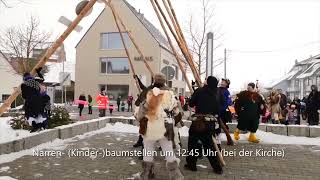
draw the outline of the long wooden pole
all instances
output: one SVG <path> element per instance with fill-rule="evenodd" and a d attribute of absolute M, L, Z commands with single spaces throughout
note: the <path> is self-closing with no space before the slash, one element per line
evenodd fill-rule
<path fill-rule="evenodd" d="M 75 28 L 79 23 L 85 16 L 93 6 L 96 2 L 98 0 L 90 0 L 88 4 L 82 9 L 80 13 L 76 18 L 68 27 L 63 33 L 55 42 L 46 52 L 29 74 L 34 75 L 36 74 L 36 69 L 37 69 L 44 66 L 48 60 L 53 54 L 62 44 L 64 41 L 70 34 Z M 18 87 L 4 103 L 0 108 L 0 116 L 9 108 L 12 103 L 21 92 L 21 90 L 20 86 Z"/>
<path fill-rule="evenodd" d="M 193 66 L 194 67 L 195 67 L 194 62 L 194 61 L 193 57 L 188 48 L 187 43 L 185 39 L 184 35 L 181 29 L 181 27 L 179 23 L 175 12 L 170 0 L 167 0 L 168 3 L 171 10 L 172 15 L 174 20 L 174 23 L 177 27 L 178 29 L 177 33 L 178 31 L 178 35 L 179 33 L 182 39 L 184 44 L 185 44 L 187 52 L 188 53 L 190 58 L 191 58 L 191 62 Z M 200 75 L 198 71 L 196 71 L 198 77 L 200 77 Z M 201 82 L 201 77 L 200 79 L 200 84 Z M 166 6 L 166 3 L 165 4 Z"/>
<path fill-rule="evenodd" d="M 112 3 L 111 2 L 111 1 L 108 2 L 106 1 L 103 2 L 111 8 L 114 9 L 114 12 L 121 25 L 124 30 L 125 31 L 127 32 L 130 39 L 134 45 L 137 51 L 141 57 L 145 65 L 149 71 L 152 76 L 154 76 L 154 74 L 152 70 L 145 57 L 140 48 L 136 42 L 136 41 L 131 33 L 127 28 L 119 15 L 115 10 L 115 9 Z"/>
<path fill-rule="evenodd" d="M 189 54 L 188 53 L 186 46 L 181 43 L 178 37 L 171 26 L 171 25 L 167 19 L 166 16 L 162 10 L 157 0 L 152 0 L 154 1 L 151 1 L 153 5 L 153 7 L 157 14 L 159 14 L 159 10 L 161 14 L 173 36 L 176 40 L 183 54 L 189 65 L 194 76 L 196 80 L 197 85 L 200 87 L 201 85 L 201 79 L 197 72 L 197 71 Z M 160 15 L 159 15 L 158 19 L 162 21 Z M 154 3 L 155 3 L 157 7 L 155 7 Z"/>
<path fill-rule="evenodd" d="M 156 8 L 154 3 L 153 0 L 150 0 L 152 4 L 161 25 L 166 36 L 171 48 L 174 55 L 178 63 L 179 67 L 181 70 L 185 80 L 186 80 L 188 87 L 191 93 L 193 93 L 193 90 L 191 85 L 187 76 L 184 68 L 182 64 L 182 60 L 178 54 L 176 50 L 166 29 L 160 15 L 158 11 L 156 11 Z"/>
<path fill-rule="evenodd" d="M 183 34 L 181 28 L 177 19 L 177 17 L 170 0 L 162 0 L 165 7 L 176 30 L 180 38 L 181 36 L 181 41 L 183 41 L 183 43 L 187 48 L 187 43 Z M 234 143 L 232 139 L 228 129 L 219 117 L 220 123 L 220 124 L 225 133 L 227 137 L 228 143 L 228 145 L 234 145 Z M 192 62 L 194 62 L 191 53 L 189 52 L 190 57 L 192 60 Z M 170 6 L 171 13 L 170 14 L 169 8 Z M 165 2 L 167 1 L 167 3 Z M 169 7 L 168 6 L 169 4 Z"/>
<path fill-rule="evenodd" d="M 136 75 L 134 67 L 132 61 L 132 57 L 130 55 L 128 48 L 126 44 L 120 27 L 115 11 L 114 7 L 111 4 L 111 0 L 109 0 L 109 3 L 106 2 L 108 1 L 104 1 L 106 5 L 106 6 L 110 5 L 111 6 L 109 6 L 113 15 L 115 22 L 116 25 L 120 35 L 122 43 L 124 47 L 126 54 L 128 58 L 132 73 L 135 76 Z M 141 90 L 138 83 L 136 78 L 134 78 L 135 80 L 136 86 L 139 92 L 141 92 Z"/>

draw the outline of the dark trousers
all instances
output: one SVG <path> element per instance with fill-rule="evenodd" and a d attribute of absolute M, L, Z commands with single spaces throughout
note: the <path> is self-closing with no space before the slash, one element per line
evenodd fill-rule
<path fill-rule="evenodd" d="M 99 117 L 105 117 L 106 111 L 106 109 L 99 109 Z"/>
<path fill-rule="evenodd" d="M 319 123 L 319 113 L 315 110 L 312 111 L 307 114 L 307 117 L 309 125 L 318 125 Z"/>
<path fill-rule="evenodd" d="M 188 150 L 189 154 L 186 158 L 186 161 L 189 166 L 193 168 L 196 168 L 197 159 L 202 152 L 199 151 L 201 151 L 201 147 L 198 142 L 200 140 L 203 147 L 203 150 L 205 157 L 206 155 L 213 169 L 220 169 L 222 168 L 218 159 L 216 150 L 214 147 L 212 138 L 212 134 L 210 131 L 198 132 L 190 132 L 189 130 L 188 146 Z M 207 153 L 209 152 L 214 152 L 211 154 Z"/>
<path fill-rule="evenodd" d="M 131 108 L 131 113 L 133 111 L 132 108 L 132 103 L 128 104 L 128 113 L 130 110 Z"/>
<path fill-rule="evenodd" d="M 82 112 L 84 107 L 79 107 L 79 116 L 82 116 Z"/>
<path fill-rule="evenodd" d="M 120 111 L 120 104 L 117 104 L 118 110 L 119 113 Z"/>
<path fill-rule="evenodd" d="M 92 114 L 92 106 L 88 106 L 89 113 L 87 114 Z"/>

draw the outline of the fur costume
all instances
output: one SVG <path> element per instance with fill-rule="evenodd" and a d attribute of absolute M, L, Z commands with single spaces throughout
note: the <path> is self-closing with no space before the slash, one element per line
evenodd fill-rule
<path fill-rule="evenodd" d="M 146 101 L 144 104 L 144 108 L 141 108 L 141 110 L 145 108 L 145 113 L 144 117 L 148 119 L 146 132 L 144 135 L 144 139 L 147 140 L 157 140 L 163 138 L 165 134 L 166 134 L 170 135 L 171 133 L 168 125 L 167 129 L 165 123 L 172 124 L 174 124 L 173 123 L 172 119 L 167 118 L 167 115 L 165 111 L 166 110 L 170 111 L 174 109 L 177 105 L 173 92 L 166 90 L 161 90 L 158 88 L 154 88 L 148 92 L 147 95 Z M 167 137 L 167 138 L 171 140 L 171 137 Z M 178 112 L 180 111 L 175 111 Z"/>
<path fill-rule="evenodd" d="M 140 121 L 140 131 L 143 135 L 144 145 L 144 151 L 149 152 L 155 151 L 155 143 L 158 141 L 166 157 L 165 158 L 167 162 L 167 168 L 170 178 L 176 180 L 183 180 L 184 178 L 180 171 L 179 166 L 179 159 L 176 158 L 173 148 L 172 142 L 174 139 L 174 126 L 175 122 L 170 118 L 168 117 L 167 112 L 172 112 L 175 117 L 179 111 L 177 107 L 177 102 L 174 95 L 172 91 L 164 90 L 155 87 L 148 91 L 145 102 L 140 105 L 139 111 L 136 116 Z M 154 168 L 153 156 L 144 156 L 142 165 L 143 169 L 142 177 L 154 177 L 153 166 Z"/>
<path fill-rule="evenodd" d="M 240 131 L 250 131 L 249 139 L 247 139 L 251 142 L 259 143 L 258 142 L 260 141 L 256 137 L 254 133 L 257 131 L 259 124 L 260 115 L 265 113 L 265 103 L 261 95 L 256 92 L 246 91 L 241 91 L 237 96 L 237 97 L 235 105 L 236 114 L 237 112 L 239 118 L 237 128 L 234 133 L 235 140 L 239 140 L 240 136 L 239 135 Z"/>

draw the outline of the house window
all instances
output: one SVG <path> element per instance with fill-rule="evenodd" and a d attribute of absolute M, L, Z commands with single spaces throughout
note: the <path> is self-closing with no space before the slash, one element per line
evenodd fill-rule
<path fill-rule="evenodd" d="M 178 80 L 179 78 L 179 70 L 177 66 L 175 65 L 174 64 L 175 72 L 175 79 Z"/>
<path fill-rule="evenodd" d="M 3 94 L 2 97 L 2 101 L 8 100 L 7 99 L 11 96 L 7 94 Z"/>
<path fill-rule="evenodd" d="M 129 63 L 128 58 L 100 58 L 100 73 L 105 74 L 129 74 Z"/>
<path fill-rule="evenodd" d="M 294 88 L 295 87 L 299 87 L 299 80 L 295 80 Z"/>
<path fill-rule="evenodd" d="M 319 86 L 320 84 L 320 76 L 319 74 L 316 78 L 316 85 Z"/>
<path fill-rule="evenodd" d="M 121 33 L 101 33 L 100 38 L 101 36 L 100 44 L 100 48 L 103 49 L 124 49 L 120 34 Z M 131 44 L 130 38 L 129 37 L 127 33 L 122 33 L 125 42 L 127 47 L 130 48 Z"/>
<path fill-rule="evenodd" d="M 110 98 L 111 99 L 117 99 L 120 95 L 121 97 L 121 99 L 126 99 L 128 98 L 129 90 L 129 85 L 109 85 L 111 84 L 107 85 L 107 94 Z"/>

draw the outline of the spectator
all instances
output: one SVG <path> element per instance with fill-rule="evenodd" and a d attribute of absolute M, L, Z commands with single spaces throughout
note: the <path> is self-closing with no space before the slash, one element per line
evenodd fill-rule
<path fill-rule="evenodd" d="M 131 95 L 127 97 L 129 98 L 127 100 L 128 108 L 128 112 L 131 111 L 132 112 L 133 96 Z"/>
<path fill-rule="evenodd" d="M 270 95 L 270 105 L 271 119 L 273 124 L 279 124 L 281 119 L 282 119 L 281 116 L 281 108 L 282 110 L 280 103 L 281 99 L 281 95 L 275 90 L 273 90 Z"/>
<path fill-rule="evenodd" d="M 311 88 L 312 92 L 309 95 L 307 101 L 307 107 L 306 111 L 307 113 L 307 117 L 309 125 L 318 125 L 319 123 L 320 104 L 320 94 L 316 85 L 312 85 Z"/>
<path fill-rule="evenodd" d="M 118 96 L 117 101 L 118 113 L 120 111 L 121 97 L 122 96 Z"/>
<path fill-rule="evenodd" d="M 286 123 L 284 124 L 288 125 L 292 125 L 297 124 L 298 118 L 298 110 L 296 105 L 293 101 L 288 108 L 287 118 L 286 119 Z"/>
<path fill-rule="evenodd" d="M 83 94 L 82 93 L 79 97 L 79 102 L 78 106 L 79 110 L 79 115 L 81 119 L 82 117 L 82 113 L 86 99 L 85 95 Z"/>
<path fill-rule="evenodd" d="M 107 95 L 106 97 L 106 92 L 104 88 L 102 88 L 99 95 L 96 98 L 97 103 L 98 105 L 99 113 L 99 117 L 105 117 L 106 109 L 109 102 L 109 99 Z"/>
<path fill-rule="evenodd" d="M 92 110 L 93 100 L 91 95 L 88 95 L 88 109 L 89 113 L 87 114 L 92 114 Z"/>
<path fill-rule="evenodd" d="M 121 111 L 124 112 L 125 110 L 125 103 L 126 102 L 122 101 L 121 106 Z"/>

